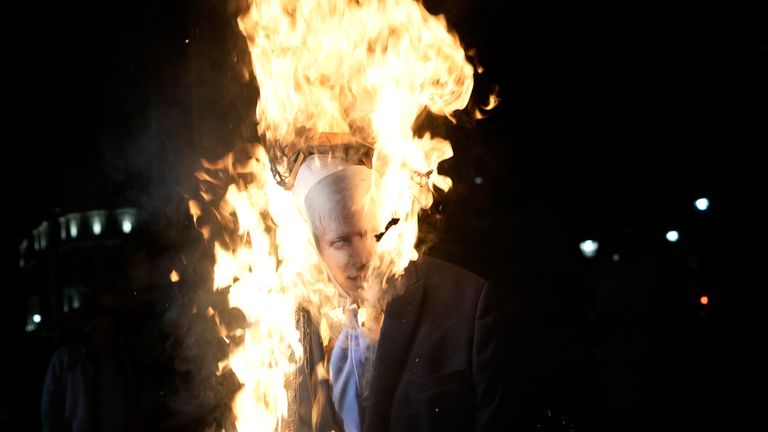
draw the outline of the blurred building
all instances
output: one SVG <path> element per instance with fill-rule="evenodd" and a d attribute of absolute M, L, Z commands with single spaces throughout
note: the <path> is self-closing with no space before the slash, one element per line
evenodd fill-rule
<path fill-rule="evenodd" d="M 118 208 L 114 209 L 98 209 L 55 215 L 48 220 L 43 221 L 19 244 L 19 287 L 25 300 L 26 316 L 25 330 L 56 337 L 64 330 L 67 316 L 99 299 L 110 298 L 123 298 L 136 294 L 135 290 L 138 284 L 136 262 L 141 253 L 140 228 L 137 224 L 140 218 L 135 208 Z"/>

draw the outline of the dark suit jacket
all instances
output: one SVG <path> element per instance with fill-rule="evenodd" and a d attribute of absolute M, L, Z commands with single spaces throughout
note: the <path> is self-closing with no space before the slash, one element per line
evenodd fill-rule
<path fill-rule="evenodd" d="M 423 256 L 412 262 L 399 282 L 406 284 L 404 293 L 388 302 L 383 321 L 368 401 L 364 411 L 363 428 L 365 432 L 384 431 L 451 431 L 498 430 L 503 387 L 500 373 L 503 360 L 497 335 L 491 294 L 485 281 L 465 270 L 438 259 Z M 305 362 L 300 372 L 296 403 L 297 407 L 294 426 L 297 431 L 343 431 L 343 426 L 334 409 L 327 379 L 318 379 L 316 365 L 325 359 L 318 331 L 314 329 L 309 334 Z M 312 424 L 313 403 L 316 411 L 316 425 Z"/>

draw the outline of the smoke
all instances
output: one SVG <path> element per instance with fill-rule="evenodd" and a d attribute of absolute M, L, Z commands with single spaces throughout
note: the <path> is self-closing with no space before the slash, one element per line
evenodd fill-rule
<path fill-rule="evenodd" d="M 168 283 L 166 269 L 156 275 L 166 280 L 160 293 L 155 294 L 157 317 L 148 331 L 150 349 L 157 358 L 148 360 L 167 372 L 155 386 L 155 396 L 168 412 L 162 421 L 181 425 L 184 430 L 234 430 L 231 401 L 240 384 L 232 372 L 220 372 L 219 363 L 227 358 L 229 348 L 220 331 L 219 318 L 227 315 L 226 292 L 213 292 L 212 276 L 213 262 L 212 245 L 204 242 L 189 213 L 188 200 L 199 199 L 199 183 L 194 174 L 201 169 L 201 160 L 216 160 L 255 138 L 254 114 L 258 93 L 255 82 L 247 71 L 250 67 L 246 44 L 237 27 L 235 8 L 223 2 L 200 0 L 179 6 L 159 4 L 149 7 L 137 45 L 142 59 L 137 71 L 122 71 L 124 89 L 119 90 L 132 102 L 125 108 L 125 120 L 118 129 L 103 128 L 98 151 L 107 179 L 121 185 L 113 198 L 116 206 L 130 206 L 138 209 L 138 226 L 143 227 L 153 268 L 172 267 L 181 275 L 181 281 Z"/>
<path fill-rule="evenodd" d="M 171 395 L 167 398 L 170 409 L 186 422 L 219 430 L 232 428 L 231 400 L 240 385 L 232 372 L 221 372 L 219 363 L 227 358 L 229 348 L 221 332 L 227 319 L 238 314 L 228 308 L 225 291 L 214 292 L 212 286 L 213 253 L 211 243 L 203 242 L 194 227 L 187 203 L 191 198 L 201 202 L 198 179 L 194 176 L 201 168 L 201 159 L 216 160 L 257 140 L 255 110 L 259 94 L 252 71 L 247 45 L 237 25 L 237 16 L 246 4 L 242 1 L 221 2 L 200 0 L 187 5 L 182 18 L 174 17 L 175 31 L 166 30 L 164 18 L 169 18 L 172 11 L 159 10 L 157 17 L 149 20 L 151 36 L 145 47 L 150 50 L 145 93 L 149 95 L 140 114 L 134 114 L 134 124 L 126 135 L 118 139 L 106 139 L 101 152 L 107 173 L 123 185 L 118 201 L 138 207 L 149 235 L 160 248 L 163 261 L 175 262 L 182 279 L 174 285 L 162 307 L 163 348 L 172 361 Z M 419 248 L 421 253 L 439 238 L 443 228 L 442 208 L 439 199 L 423 220 Z M 427 118 L 415 125 L 435 134 L 434 118 Z M 382 302 L 396 293 L 380 291 Z M 387 277 L 383 275 L 379 283 L 387 285 Z M 443 122 L 440 127 L 451 128 Z"/>

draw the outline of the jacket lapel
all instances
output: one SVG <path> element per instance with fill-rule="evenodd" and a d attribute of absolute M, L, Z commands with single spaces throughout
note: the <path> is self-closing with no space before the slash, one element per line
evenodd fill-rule
<path fill-rule="evenodd" d="M 423 281 L 419 280 L 414 263 L 410 264 L 404 275 L 398 283 L 405 284 L 406 288 L 400 296 L 394 298 L 387 304 L 377 349 L 369 397 L 365 412 L 364 425 L 363 430 L 369 432 L 388 429 L 388 420 L 394 393 L 397 389 L 407 356 L 411 349 L 412 336 L 416 325 L 423 293 Z"/>

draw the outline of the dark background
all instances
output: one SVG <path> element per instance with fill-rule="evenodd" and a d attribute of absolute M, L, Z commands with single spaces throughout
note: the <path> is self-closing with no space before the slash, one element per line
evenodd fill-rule
<path fill-rule="evenodd" d="M 455 181 L 455 189 L 436 206 L 439 240 L 430 252 L 471 269 L 501 288 L 509 302 L 504 319 L 513 359 L 509 367 L 532 423 L 566 420 L 580 430 L 734 429 L 758 420 L 764 399 L 758 354 L 765 308 L 763 170 L 762 148 L 767 141 L 768 51 L 764 8 L 729 2 L 537 2 L 531 1 L 426 1 L 429 11 L 444 13 L 467 48 L 474 48 L 485 71 L 476 84 L 478 100 L 497 84 L 502 103 L 476 125 L 435 123 L 438 132 L 451 138 L 456 156 L 444 165 Z M 3 266 L 6 277 L 2 315 L 4 392 L 2 422 L 37 431 L 39 390 L 51 350 L 60 342 L 23 333 L 25 295 L 18 265 L 18 245 L 43 220 L 63 212 L 133 205 L 145 215 L 142 249 L 147 262 L 172 265 L 197 244 L 187 215 L 186 198 L 195 192 L 199 158 L 219 158 L 252 128 L 248 121 L 258 94 L 254 86 L 237 79 L 244 45 L 233 22 L 233 6 L 210 0 L 106 3 L 14 4 L 6 16 L 5 71 L 6 117 Z M 162 315 L 166 297 L 149 293 L 143 298 L 156 317 Z M 579 241 L 599 240 L 598 254 L 589 260 L 580 253 Z M 708 212 L 695 211 L 693 200 L 707 196 L 713 204 Z M 663 237 L 670 228 L 680 231 L 680 242 L 670 243 Z M 709 295 L 709 305 L 699 304 L 700 295 Z"/>

